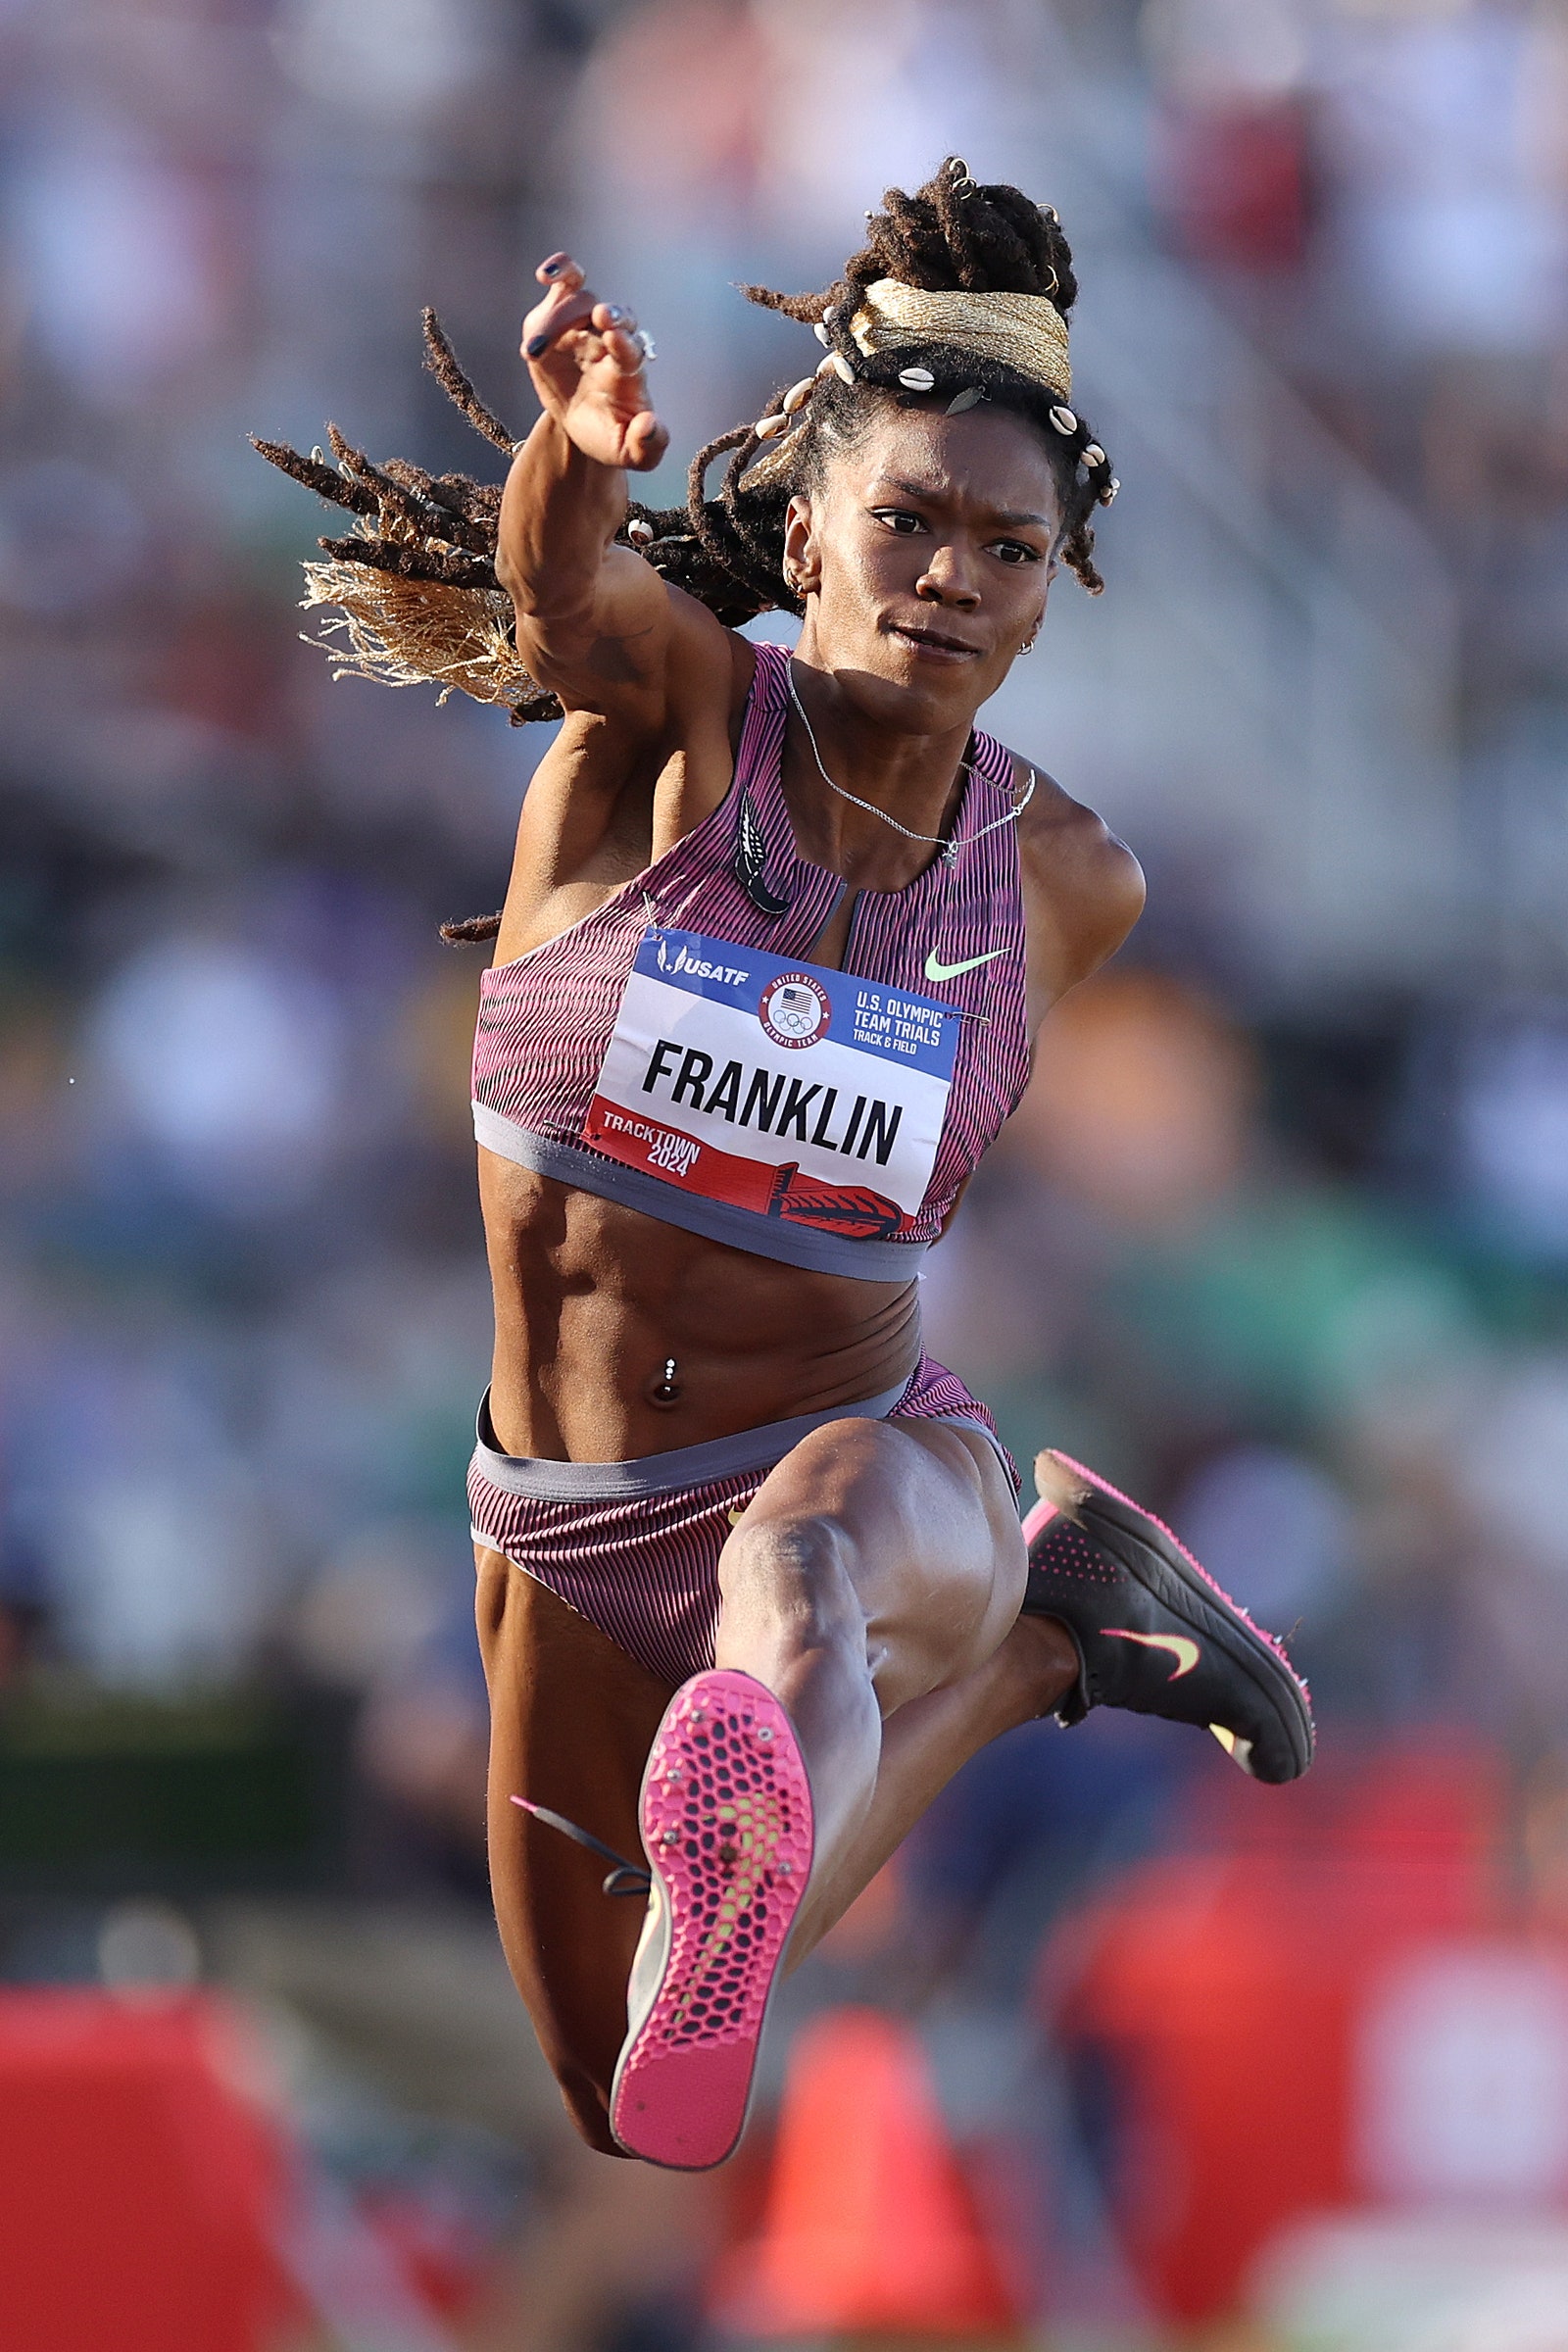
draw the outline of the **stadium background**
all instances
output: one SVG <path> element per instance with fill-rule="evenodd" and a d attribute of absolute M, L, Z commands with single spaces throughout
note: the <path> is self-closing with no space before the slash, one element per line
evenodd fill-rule
<path fill-rule="evenodd" d="M 234 2341 L 394 2347 L 716 2346 L 755 2333 L 1031 2340 L 1055 2351 L 1563 2352 L 1568 2345 L 1568 7 L 1561 0 L 6 0 L 0 8 L 0 2291 L 21 2352 L 72 2352 L 61 2267 L 136 2351 L 144 2295 L 85 2220 L 79 2147 L 38 2056 L 45 2026 L 102 1992 L 103 2070 L 139 2035 L 219 2030 L 243 2040 L 283 2285 Z M 675 460 L 801 371 L 799 330 L 745 306 L 733 283 L 829 279 L 884 183 L 921 178 L 948 151 L 1056 203 L 1086 292 L 1074 332 L 1078 385 L 1126 487 L 1100 535 L 1108 593 L 1093 604 L 1064 577 L 1039 653 L 993 708 L 1009 739 L 1092 802 L 1138 850 L 1151 912 L 1128 951 L 1055 1019 L 1030 1096 L 931 1265 L 928 1343 L 993 1401 L 1024 1458 L 1049 1440 L 1169 1515 L 1217 1575 L 1296 1645 L 1319 1704 L 1323 1763 L 1299 1791 L 1244 1788 L 1207 1745 L 1126 1718 L 1017 1734 L 980 1760 L 798 1981 L 770 2057 L 766 2114 L 715 2186 L 573 2154 L 532 2055 L 488 1926 L 479 1847 L 482 1696 L 461 1483 L 489 1343 L 465 1086 L 478 959 L 435 939 L 438 920 L 497 905 L 518 799 L 546 731 L 510 732 L 496 712 L 332 678 L 294 606 L 311 504 L 248 450 L 247 431 L 304 446 L 333 417 L 370 452 L 481 468 L 490 461 L 419 368 L 418 310 L 432 301 L 482 391 L 524 429 L 515 330 L 535 259 L 566 243 L 655 332 Z M 922 2284 L 918 2249 L 952 2225 L 959 2287 Z M 190 2352 L 221 2352 L 243 2297 L 191 2324 Z M 134 2196 L 137 2125 L 92 2197 Z M 226 2260 L 194 2223 L 179 2244 L 191 2275 Z M 83 2055 L 87 2141 L 110 2112 Z"/>

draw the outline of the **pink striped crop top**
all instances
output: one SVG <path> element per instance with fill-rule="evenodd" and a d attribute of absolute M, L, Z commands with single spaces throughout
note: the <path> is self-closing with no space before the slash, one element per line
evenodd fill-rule
<path fill-rule="evenodd" d="M 1015 824 L 994 822 L 1013 805 L 1012 760 L 998 740 L 976 731 L 969 778 L 945 855 L 900 892 L 858 894 L 841 971 L 806 960 L 848 884 L 799 857 L 780 780 L 788 703 L 788 651 L 760 644 L 732 786 L 724 801 L 669 853 L 559 936 L 483 975 L 472 1075 L 474 1133 L 483 1147 L 535 1171 L 743 1250 L 813 1270 L 886 1281 L 911 1278 L 967 1178 L 1020 1099 L 1029 1072 L 1024 922 Z"/>

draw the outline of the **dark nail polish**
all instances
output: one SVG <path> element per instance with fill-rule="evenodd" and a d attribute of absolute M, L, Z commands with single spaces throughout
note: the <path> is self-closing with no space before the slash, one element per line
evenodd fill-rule
<path fill-rule="evenodd" d="M 549 338 L 546 334 L 540 333 L 529 339 L 525 347 L 526 356 L 531 359 L 540 356 L 546 350 Z"/>
<path fill-rule="evenodd" d="M 555 261 L 550 261 L 541 266 L 541 275 L 547 278 L 554 278 L 559 275 L 565 264 Z"/>

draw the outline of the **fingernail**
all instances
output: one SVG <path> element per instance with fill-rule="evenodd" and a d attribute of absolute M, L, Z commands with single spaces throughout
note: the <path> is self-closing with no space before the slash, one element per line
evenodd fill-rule
<path fill-rule="evenodd" d="M 525 355 L 530 358 L 535 358 L 543 354 L 547 347 L 549 338 L 546 334 L 540 333 L 529 339 L 525 347 Z"/>
<path fill-rule="evenodd" d="M 553 278 L 559 275 L 565 265 L 563 259 L 557 258 L 545 262 L 541 267 L 540 274 L 547 278 Z"/>

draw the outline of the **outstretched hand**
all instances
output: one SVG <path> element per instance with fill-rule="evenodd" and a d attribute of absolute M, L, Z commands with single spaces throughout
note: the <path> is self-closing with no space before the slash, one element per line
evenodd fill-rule
<path fill-rule="evenodd" d="M 522 351 L 542 405 L 584 456 L 605 466 L 645 472 L 658 465 L 668 444 L 668 432 L 650 405 L 645 378 L 646 351 L 630 312 L 599 301 L 585 285 L 583 270 L 566 254 L 557 254 L 540 266 L 535 276 L 548 291 L 522 323 Z"/>

